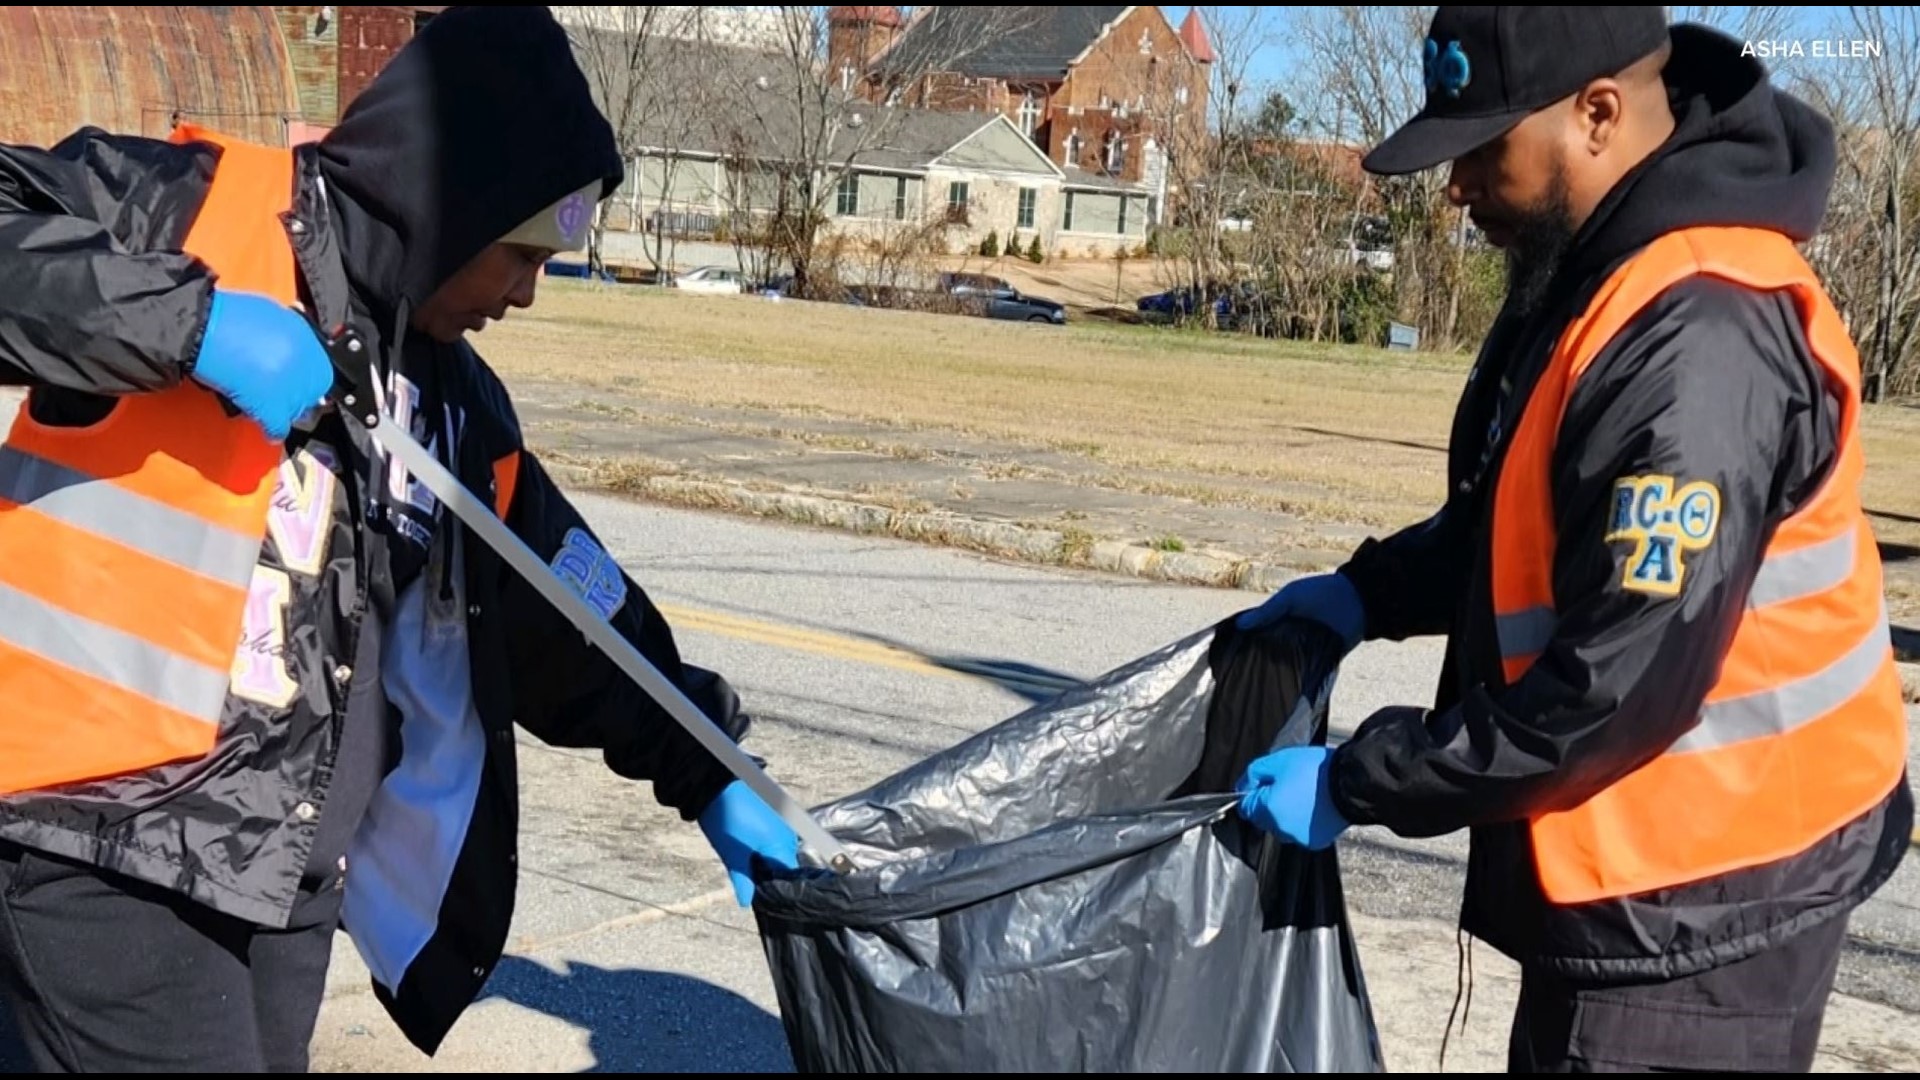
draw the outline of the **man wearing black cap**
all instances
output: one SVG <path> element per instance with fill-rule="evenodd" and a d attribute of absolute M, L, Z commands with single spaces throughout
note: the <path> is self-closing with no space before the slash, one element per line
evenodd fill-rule
<path fill-rule="evenodd" d="M 1447 634 L 1446 667 L 1435 708 L 1392 707 L 1371 716 L 1342 747 L 1285 750 L 1255 762 L 1241 784 L 1243 814 L 1289 841 L 1319 849 L 1356 824 L 1422 837 L 1473 830 L 1462 925 L 1522 964 L 1523 981 L 1508 1059 L 1512 1071 L 1809 1070 L 1851 912 L 1887 880 L 1903 857 L 1914 814 L 1906 776 L 1907 726 L 1889 640 L 1878 555 L 1860 498 L 1859 363 L 1841 322 L 1795 245 L 1817 235 L 1836 162 L 1829 122 L 1776 88 L 1736 41 L 1698 26 L 1667 27 L 1661 7 L 1439 7 L 1419 54 L 1427 105 L 1364 159 L 1369 171 L 1391 176 L 1450 164 L 1449 197 L 1508 258 L 1510 294 L 1470 376 L 1453 427 L 1447 501 L 1430 520 L 1363 546 L 1339 572 L 1302 579 L 1241 618 L 1251 626 L 1289 615 L 1327 622 L 1349 642 Z"/>
<path fill-rule="evenodd" d="M 595 206 L 624 176 L 617 142 L 548 7 L 448 7 L 403 48 L 318 145 L 261 148 L 188 128 L 163 141 L 84 128 L 52 148 L 0 145 L 0 379 L 31 391 L 0 453 L 0 989 L 36 1066 L 45 1071 L 304 1072 L 337 927 L 344 924 L 371 973 L 373 990 L 411 1044 L 432 1054 L 493 974 L 514 923 L 521 813 L 515 729 L 553 745 L 590 749 L 705 836 L 744 905 L 760 865 L 797 869 L 797 839 L 783 821 L 354 422 L 313 408 L 334 379 L 317 333 L 349 325 L 366 341 L 387 421 L 404 429 L 735 740 L 749 724 L 724 679 L 682 662 L 671 629 L 524 444 L 510 397 L 466 336 L 532 302 L 541 268 L 555 251 L 582 249 Z"/>

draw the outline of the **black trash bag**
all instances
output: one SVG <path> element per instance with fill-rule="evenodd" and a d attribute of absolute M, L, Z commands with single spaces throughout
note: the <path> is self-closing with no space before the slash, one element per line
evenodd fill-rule
<path fill-rule="evenodd" d="M 1335 851 L 1309 852 L 1263 834 L 1238 816 L 1233 786 L 1250 760 L 1272 748 L 1323 742 L 1340 645 L 1329 630 L 1297 620 L 1257 634 L 1237 631 L 1229 620 L 1013 717 L 862 792 L 816 809 L 821 825 L 847 845 L 853 873 L 759 883 L 754 908 L 795 1065 L 800 1072 L 1130 1072 L 1163 1071 L 1334 1072 L 1385 1071 L 1377 1033 L 1348 922 Z"/>

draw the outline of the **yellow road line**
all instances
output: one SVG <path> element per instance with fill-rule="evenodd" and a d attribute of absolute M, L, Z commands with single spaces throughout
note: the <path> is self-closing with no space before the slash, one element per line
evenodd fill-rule
<path fill-rule="evenodd" d="M 699 630 L 733 638 L 835 658 L 954 679 L 977 680 L 982 678 L 1058 692 L 1080 685 L 1076 680 L 1030 673 L 997 670 L 988 665 L 940 664 L 917 652 L 852 637 L 752 619 L 701 609 L 661 603 L 656 606 L 676 629 Z M 1910 835 L 1910 845 L 1920 849 L 1920 827 Z"/>
<path fill-rule="evenodd" d="M 851 637 L 665 603 L 657 605 L 668 622 L 677 629 L 698 630 L 748 641 L 841 659 L 925 674 L 972 681 L 984 678 L 1059 692 L 1080 684 L 1076 680 L 1033 673 L 1000 670 L 987 665 L 976 665 L 959 662 L 939 663 L 915 651 Z"/>

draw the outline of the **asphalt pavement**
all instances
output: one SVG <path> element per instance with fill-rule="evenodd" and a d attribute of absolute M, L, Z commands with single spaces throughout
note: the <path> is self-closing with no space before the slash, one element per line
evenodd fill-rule
<path fill-rule="evenodd" d="M 577 502 L 631 575 L 665 610 L 686 660 L 725 673 L 757 720 L 748 745 L 768 758 L 768 772 L 808 806 L 856 791 L 1070 686 L 1144 655 L 1258 602 L 1255 595 L 1000 563 L 966 553 L 582 495 Z M 340 1070 L 790 1069 L 764 960 L 751 927 L 699 833 L 654 806 L 647 788 L 612 779 L 589 752 L 548 750 L 522 737 L 527 809 L 522 906 L 511 952 L 484 1000 L 431 1063 L 398 1043 L 343 938 L 331 998 L 316 1039 L 316 1067 Z M 1463 873 L 1464 837 L 1415 842 L 1360 828 L 1343 839 L 1343 871 L 1391 1066 L 1431 1069 L 1457 990 L 1455 916 Z M 1895 1038 L 1823 1059 L 1823 1070 L 1920 1065 L 1920 876 L 1912 865 L 1856 918 L 1839 989 L 1880 1005 L 1869 1022 L 1829 1025 L 1850 1039 Z M 1364 645 L 1343 665 L 1332 703 L 1336 738 L 1381 705 L 1426 702 L 1439 671 L 1439 642 Z M 1499 1068 L 1509 997 L 1483 987 L 1449 1052 L 1448 1070 Z M 1474 958 L 1481 980 L 1498 979 L 1498 958 L 1481 945 Z"/>
<path fill-rule="evenodd" d="M 580 495 L 576 501 L 634 579 L 664 608 L 686 660 L 724 673 L 757 719 L 748 746 L 768 758 L 768 772 L 808 806 L 853 792 L 1055 694 L 1225 618 L 1259 599 L 1251 594 L 1007 564 L 960 552 Z M 697 829 L 655 803 L 649 787 L 615 778 L 591 751 L 552 749 L 522 735 L 522 884 L 507 956 L 479 1001 L 431 1060 L 405 1044 L 378 1004 L 350 940 L 341 935 L 314 1044 L 315 1071 L 790 1071 L 777 1003 L 750 915 L 736 906 L 720 866 Z M 1396 1072 L 1432 1069 L 1460 977 L 1452 921 L 1460 895 L 1464 839 L 1411 842 L 1364 828 L 1342 840 L 1345 887 L 1389 1064 Z M 1856 919 L 1821 1070 L 1920 1069 L 1920 872 L 1910 864 Z M 1425 703 L 1439 671 L 1439 642 L 1363 645 L 1343 666 L 1333 700 L 1336 736 L 1382 705 Z M 1489 948 L 1480 945 L 1467 1032 L 1454 1032 L 1445 1071 L 1500 1070 L 1513 982 Z"/>

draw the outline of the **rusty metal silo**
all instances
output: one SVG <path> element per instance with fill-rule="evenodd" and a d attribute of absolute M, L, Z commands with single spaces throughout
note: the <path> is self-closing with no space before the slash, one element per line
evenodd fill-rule
<path fill-rule="evenodd" d="M 289 125 L 303 119 L 288 48 L 271 7 L 96 7 L 0 6 L 0 141 L 51 145 L 85 124 L 120 133 L 165 137 L 175 117 L 269 145 L 287 145 Z"/>

